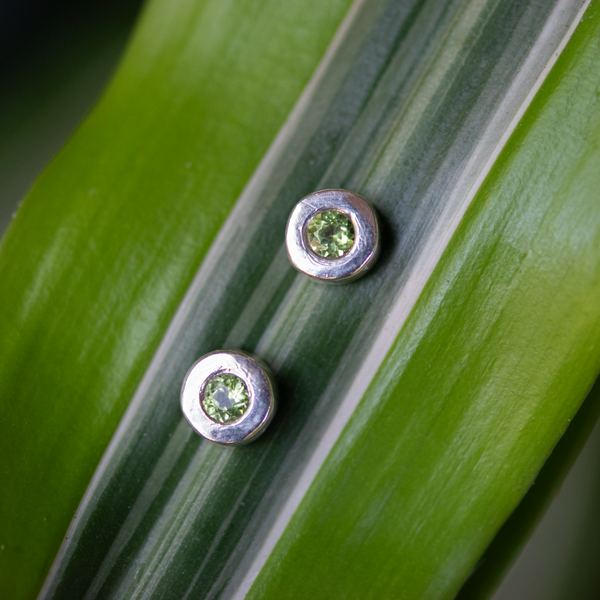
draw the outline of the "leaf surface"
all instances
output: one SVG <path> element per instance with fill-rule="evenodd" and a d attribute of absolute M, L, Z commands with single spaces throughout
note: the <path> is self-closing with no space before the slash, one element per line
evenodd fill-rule
<path fill-rule="evenodd" d="M 354 4 L 327 56 L 238 201 L 196 275 L 86 493 L 45 588 L 43 597 L 129 598 L 250 597 L 449 598 L 454 595 L 499 527 L 524 493 L 598 374 L 598 219 L 594 212 L 598 72 L 594 44 L 599 17 L 594 3 L 529 110 L 523 115 L 580 17 L 582 2 L 389 2 L 382 0 Z M 196 437 L 180 416 L 178 398 L 183 374 L 197 357 L 216 348 L 239 348 L 257 353 L 274 367 L 281 390 L 281 409 L 266 434 L 252 445 L 238 449 L 216 447 Z M 305 194 L 322 187 L 347 187 L 371 199 L 383 218 L 384 247 L 379 267 L 365 279 L 345 287 L 322 287 L 295 274 L 284 253 L 283 234 L 290 209 Z"/>

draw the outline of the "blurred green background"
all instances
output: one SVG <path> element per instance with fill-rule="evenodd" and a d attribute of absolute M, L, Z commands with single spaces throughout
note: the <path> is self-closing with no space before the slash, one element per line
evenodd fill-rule
<path fill-rule="evenodd" d="M 585 445 L 537 527 L 495 594 L 492 600 L 594 600 L 600 597 L 600 476 L 600 426 L 596 425 Z"/>
<path fill-rule="evenodd" d="M 117 63 L 142 4 L 141 0 L 1 0 L 0 8 L 0 235 L 4 232 L 16 207 L 36 177 L 74 130 L 98 98 Z"/>
<path fill-rule="evenodd" d="M 72 0 L 3 0 L 0 5 L 0 237 L 4 232 L 17 206 L 39 173 L 76 128 L 101 94 L 118 61 L 142 4 L 140 0 L 98 0 L 83 2 Z M 592 433 L 536 529 L 494 596 L 494 600 L 591 600 L 600 596 L 600 425 L 596 425 Z M 589 411 L 579 418 L 594 419 L 595 411 Z"/>

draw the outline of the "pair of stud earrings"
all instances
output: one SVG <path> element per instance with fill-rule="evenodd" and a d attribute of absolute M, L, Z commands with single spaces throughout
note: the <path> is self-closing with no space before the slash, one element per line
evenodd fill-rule
<path fill-rule="evenodd" d="M 240 351 L 217 351 L 202 357 L 188 370 L 181 392 L 181 407 L 185 417 L 196 432 L 209 440 L 222 445 L 241 445 L 256 439 L 265 429 L 273 417 L 276 409 L 276 389 L 273 376 L 268 367 L 258 359 Z M 293 209 L 287 224 L 286 243 L 289 258 L 296 269 L 314 279 L 325 282 L 346 283 L 360 278 L 373 266 L 379 254 L 380 244 L 377 218 L 373 209 L 363 198 L 349 191 L 340 189 L 329 189 L 315 192 L 303 198 Z"/>

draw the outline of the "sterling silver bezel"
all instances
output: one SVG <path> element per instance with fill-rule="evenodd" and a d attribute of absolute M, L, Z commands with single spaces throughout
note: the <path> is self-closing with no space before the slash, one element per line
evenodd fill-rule
<path fill-rule="evenodd" d="M 271 374 L 266 366 L 262 365 L 254 358 L 239 351 L 217 351 L 202 357 L 191 367 L 186 376 L 181 390 L 181 406 L 184 416 L 197 433 L 209 440 L 218 444 L 231 446 L 245 444 L 255 439 L 262 434 L 274 415 L 276 407 L 276 398 L 274 382 Z M 242 379 L 246 385 L 249 393 L 249 405 L 247 410 L 238 420 L 224 424 L 216 422 L 209 418 L 202 407 L 202 393 L 207 381 L 212 377 L 221 373 L 230 373 Z"/>
<path fill-rule="evenodd" d="M 373 265 L 378 258 L 380 247 L 378 222 L 373 208 L 361 197 L 349 191 L 341 189 L 328 189 L 315 192 L 305 197 L 296 205 L 289 218 L 286 231 L 286 243 L 288 255 L 295 268 L 306 275 L 317 280 L 326 282 L 345 283 L 352 281 L 364 275 Z M 323 258 L 313 252 L 309 245 L 306 232 L 308 225 L 315 215 L 326 210 L 337 210 L 349 216 L 353 224 L 355 235 L 354 244 L 347 254 L 338 258 Z"/>

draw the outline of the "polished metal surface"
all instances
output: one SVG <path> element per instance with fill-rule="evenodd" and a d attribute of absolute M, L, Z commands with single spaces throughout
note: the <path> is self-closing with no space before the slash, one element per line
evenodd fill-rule
<path fill-rule="evenodd" d="M 194 364 L 186 375 L 181 392 L 181 406 L 184 416 L 197 433 L 209 440 L 222 445 L 239 445 L 248 443 L 262 434 L 274 415 L 276 407 L 275 385 L 268 368 L 247 354 L 237 351 L 217 351 L 203 357 Z M 248 409 L 238 420 L 224 424 L 218 423 L 209 418 L 202 407 L 202 396 L 205 385 L 210 378 L 223 373 L 233 374 L 244 381 L 250 396 Z"/>
<path fill-rule="evenodd" d="M 314 279 L 325 282 L 346 283 L 363 276 L 373 265 L 377 259 L 380 250 L 379 229 L 377 218 L 373 209 L 363 198 L 349 191 L 341 189 L 328 189 L 315 192 L 305 197 L 296 205 L 289 218 L 286 233 L 286 245 L 289 258 L 296 269 Z M 326 210 L 337 210 L 349 216 L 353 224 L 355 235 L 354 244 L 348 253 L 338 258 L 323 258 L 312 251 L 308 242 L 306 231 L 308 225 L 315 216 Z"/>

